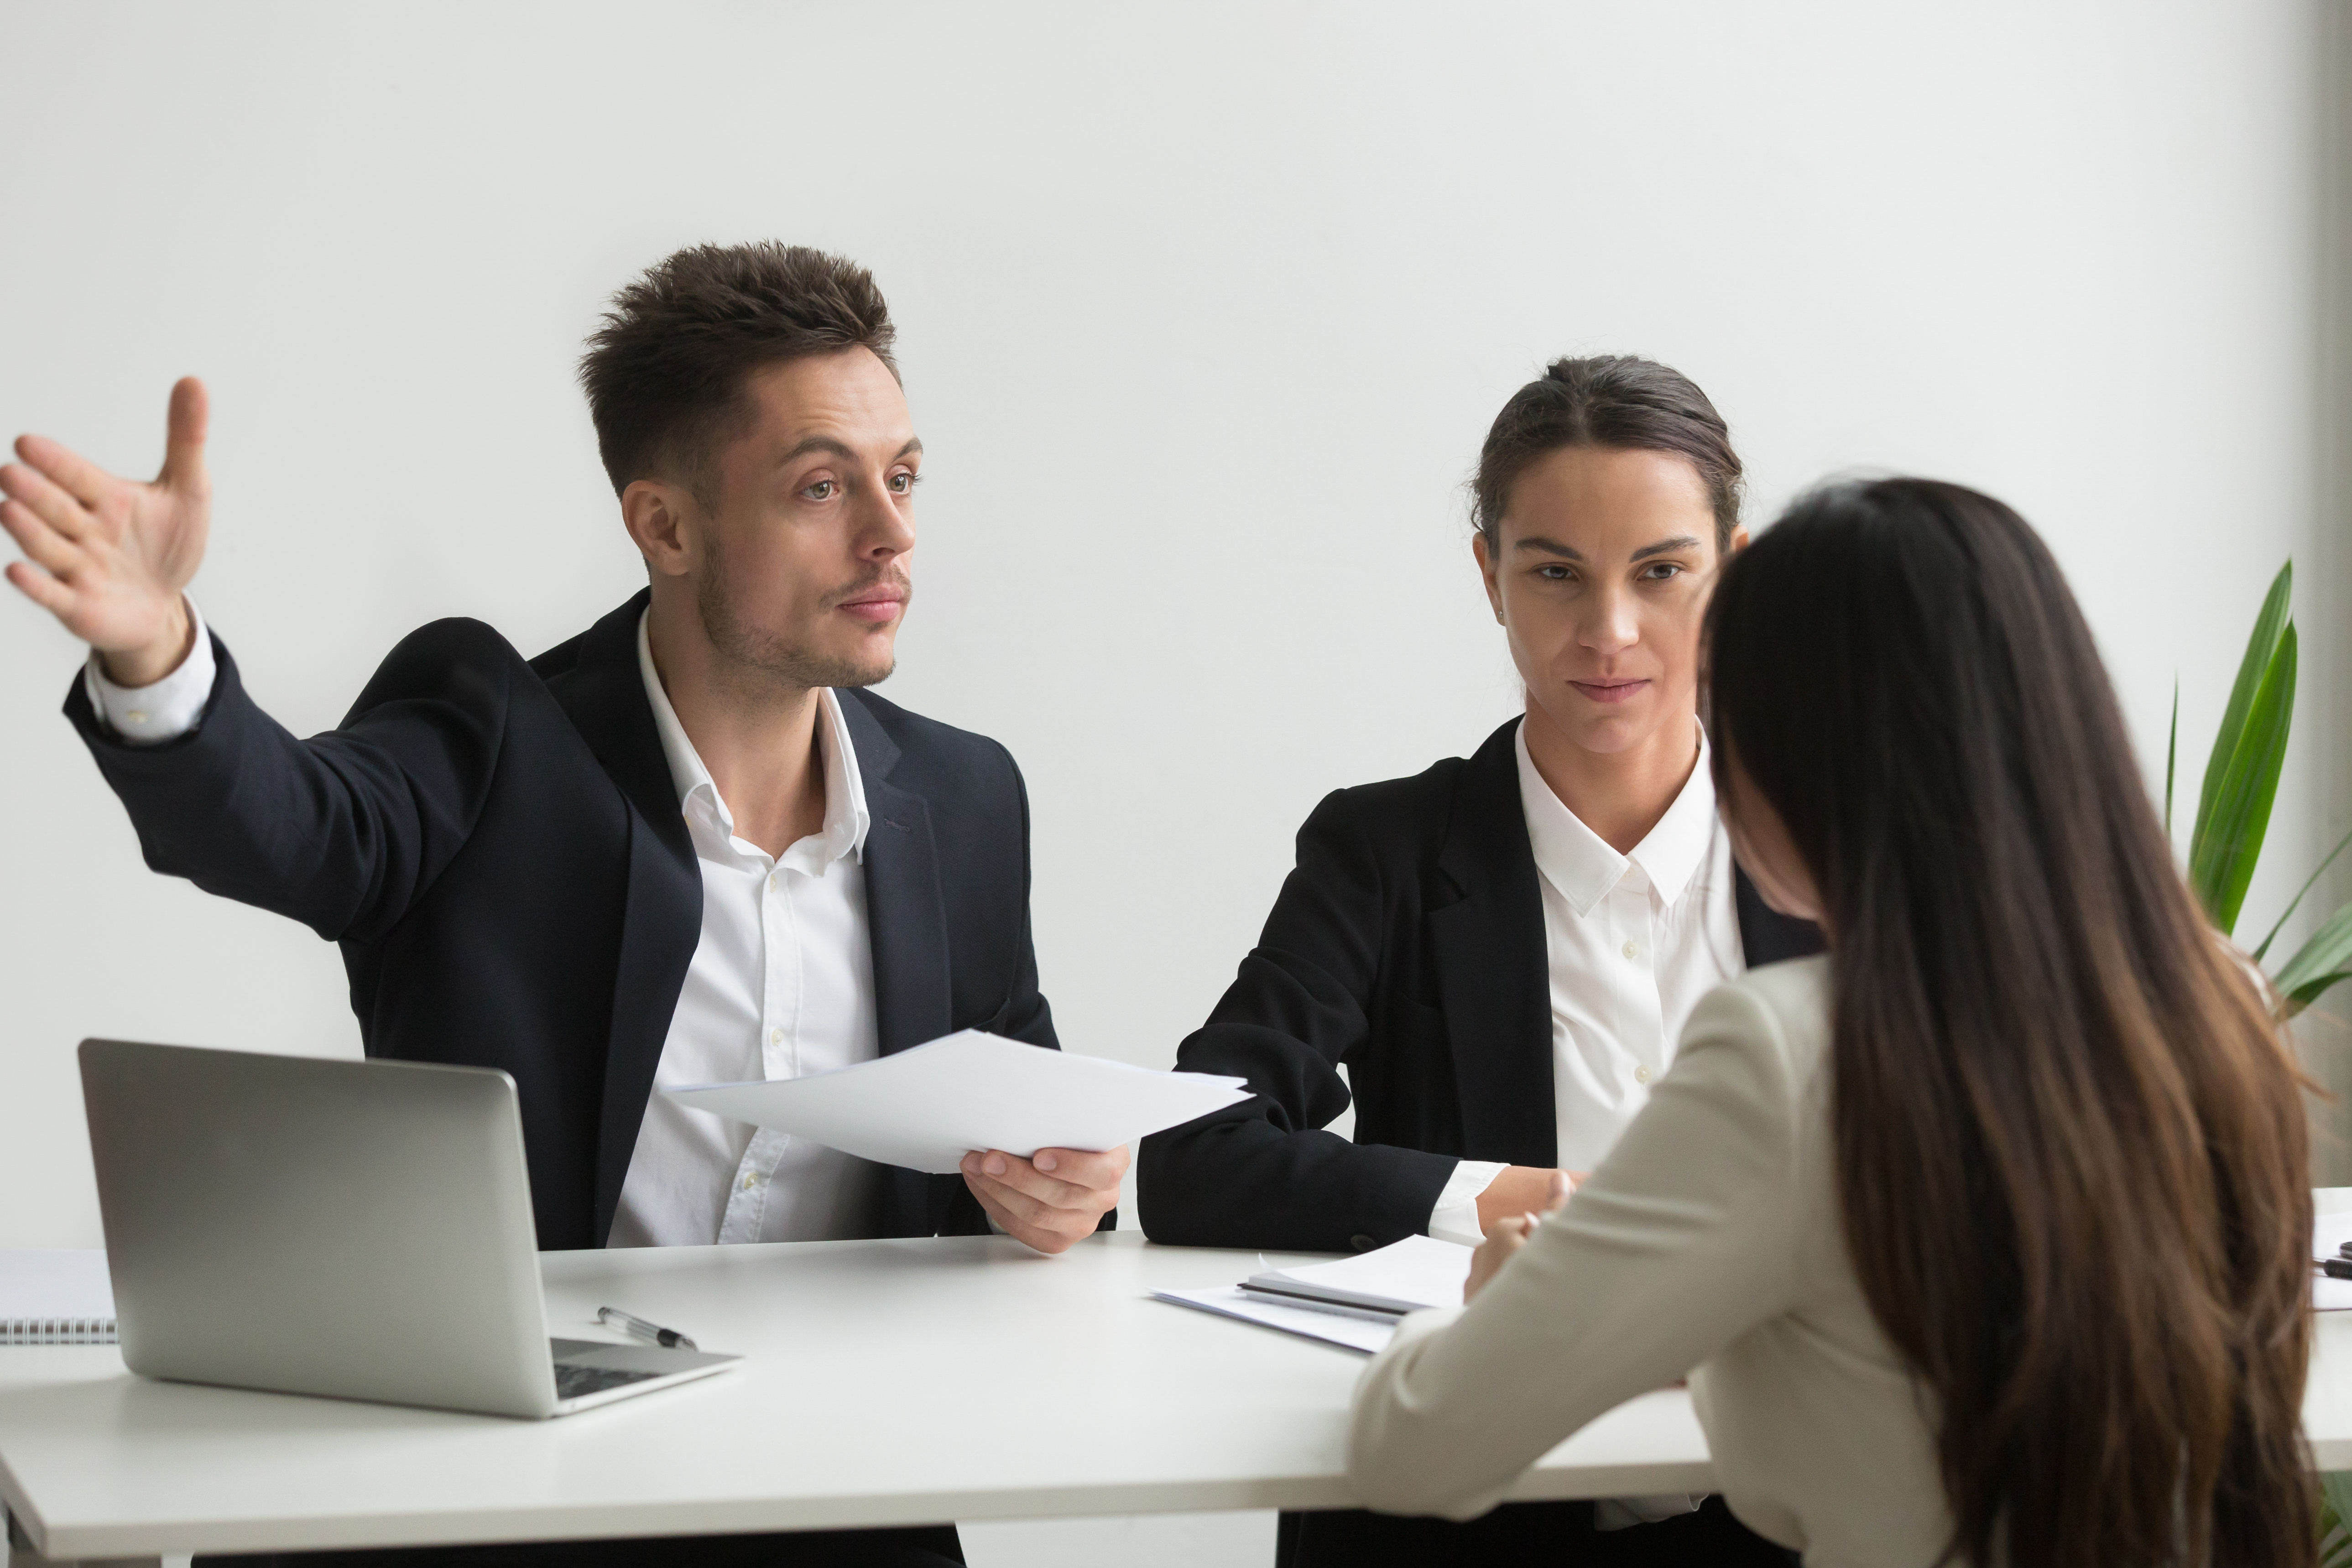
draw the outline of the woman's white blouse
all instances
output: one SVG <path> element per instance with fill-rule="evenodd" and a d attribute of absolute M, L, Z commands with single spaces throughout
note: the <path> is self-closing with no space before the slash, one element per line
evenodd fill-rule
<path fill-rule="evenodd" d="M 1769 965 L 1716 989 L 1690 1016 L 1675 1064 L 1604 1163 L 1469 1307 L 1414 1314 L 1360 1381 L 1350 1434 L 1349 1471 L 1361 1501 L 1381 1510 L 1471 1519 L 1496 1505 L 1525 1469 L 1559 1441 L 1619 1403 L 1686 1375 L 1727 1504 L 1751 1529 L 1803 1552 L 1810 1568 L 1930 1568 L 1951 1529 L 1935 1463 L 1929 1400 L 1878 1330 L 1849 1261 L 1834 1194 L 1827 1112 L 1830 972 L 1826 957 Z"/>

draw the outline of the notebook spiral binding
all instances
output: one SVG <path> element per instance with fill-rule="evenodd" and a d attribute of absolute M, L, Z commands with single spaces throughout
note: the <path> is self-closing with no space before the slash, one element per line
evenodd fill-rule
<path fill-rule="evenodd" d="M 110 1318 L 22 1318 L 0 1320 L 0 1345 L 47 1345 L 109 1344 L 119 1342 L 116 1320 Z"/>

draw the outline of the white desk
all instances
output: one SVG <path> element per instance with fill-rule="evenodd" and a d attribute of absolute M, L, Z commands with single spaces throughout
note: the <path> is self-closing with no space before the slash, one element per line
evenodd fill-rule
<path fill-rule="evenodd" d="M 619 1304 L 750 1358 L 732 1373 L 541 1424 L 146 1382 L 128 1376 L 110 1347 L 0 1350 L 0 1498 L 50 1561 L 206 1552 L 733 1531 L 1085 1514 L 1349 1506 L 1341 1450 L 1349 1391 L 1364 1360 L 1353 1353 L 1146 1300 L 1150 1288 L 1225 1284 L 1257 1268 L 1257 1254 L 1151 1247 L 1123 1232 L 1049 1260 L 1000 1238 L 550 1254 L 544 1265 L 554 1331 L 593 1338 L 595 1306 Z M 1710 1488 L 1712 1467 L 1685 1394 L 1667 1390 L 1622 1405 L 1551 1452 L 1513 1496 L 1570 1499 Z M 2352 1470 L 2352 1312 L 2322 1315 L 2305 1409 L 2319 1467 Z M 2322 1192 L 2322 1209 L 2352 1208 L 2352 1188 Z"/>
<path fill-rule="evenodd" d="M 747 1352 L 732 1373 L 552 1421 L 536 1423 L 150 1382 L 129 1376 L 111 1347 L 0 1350 L 0 1498 L 50 1561 L 206 1552 L 719 1532 L 1090 1514 L 1349 1506 L 1341 1445 L 1359 1354 L 1148 1300 L 1150 1288 L 1227 1285 L 1259 1268 L 1257 1253 L 1155 1247 L 1120 1232 L 1047 1259 L 995 1237 L 549 1254 L 544 1261 L 552 1332 L 601 1339 L 593 1310 L 608 1302 L 692 1332 L 705 1348 Z M 1516 1496 L 1557 1499 L 1707 1489 L 1712 1468 L 1685 1394 L 1644 1395 L 1598 1421 L 1546 1458 Z"/>

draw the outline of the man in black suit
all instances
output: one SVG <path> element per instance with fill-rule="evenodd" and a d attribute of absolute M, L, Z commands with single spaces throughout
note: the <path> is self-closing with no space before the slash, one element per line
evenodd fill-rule
<path fill-rule="evenodd" d="M 337 731 L 299 741 L 258 710 L 183 591 L 202 560 L 208 523 L 204 389 L 191 378 L 173 388 L 165 466 L 152 485 L 118 480 L 51 440 L 26 437 L 0 475 L 0 521 L 26 554 L 6 575 L 94 650 L 66 709 L 131 814 L 151 867 L 301 921 L 341 947 L 370 1055 L 504 1068 L 518 1082 L 541 1247 L 1003 1232 L 1052 1253 L 1109 1223 L 1127 1153 L 975 1152 L 958 1178 L 883 1168 L 680 1108 L 652 1094 L 658 1084 L 789 1075 L 851 1064 L 970 1026 L 1056 1048 L 1030 943 L 1026 794 L 1004 748 L 887 703 L 865 689 L 887 677 L 911 588 L 912 504 L 923 457 L 896 373 L 887 307 L 865 269 L 809 249 L 766 244 L 681 250 L 618 293 L 581 367 L 604 460 L 650 587 L 562 646 L 529 661 L 480 622 L 434 622 L 393 650 Z M 961 1560 L 951 1524 L 926 1530 L 541 1548 L 549 1562 L 937 1563 Z"/>

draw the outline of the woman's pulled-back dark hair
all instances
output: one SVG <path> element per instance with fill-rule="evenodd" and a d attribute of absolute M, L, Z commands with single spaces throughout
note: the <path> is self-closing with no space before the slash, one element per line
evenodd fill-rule
<path fill-rule="evenodd" d="M 2088 629 L 2050 552 L 2020 516 L 1993 499 L 1950 484 L 1900 479 L 1838 486 L 1807 497 L 1727 566 L 1709 610 L 1707 723 L 1717 773 L 1737 823 L 1742 779 L 1783 819 L 1833 933 L 1834 1014 L 1830 1113 L 1845 1240 L 1874 1316 L 1929 1394 L 1958 1555 L 2007 1568 L 2284 1568 L 2315 1561 L 2314 1502 L 2299 1423 L 2307 1353 L 2312 1213 L 2301 1080 L 2255 982 L 2201 914 L 2176 869 Z"/>
<path fill-rule="evenodd" d="M 1723 420 L 1705 394 L 1681 373 L 1654 361 L 1623 354 L 1560 359 L 1509 398 L 1485 440 L 1473 486 L 1473 520 L 1492 551 L 1501 548 L 1500 525 L 1514 485 L 1528 466 L 1551 451 L 1572 447 L 1659 451 L 1686 458 L 1706 486 L 1715 520 L 1718 553 L 1727 551 L 1739 517 L 1743 470 Z"/>

